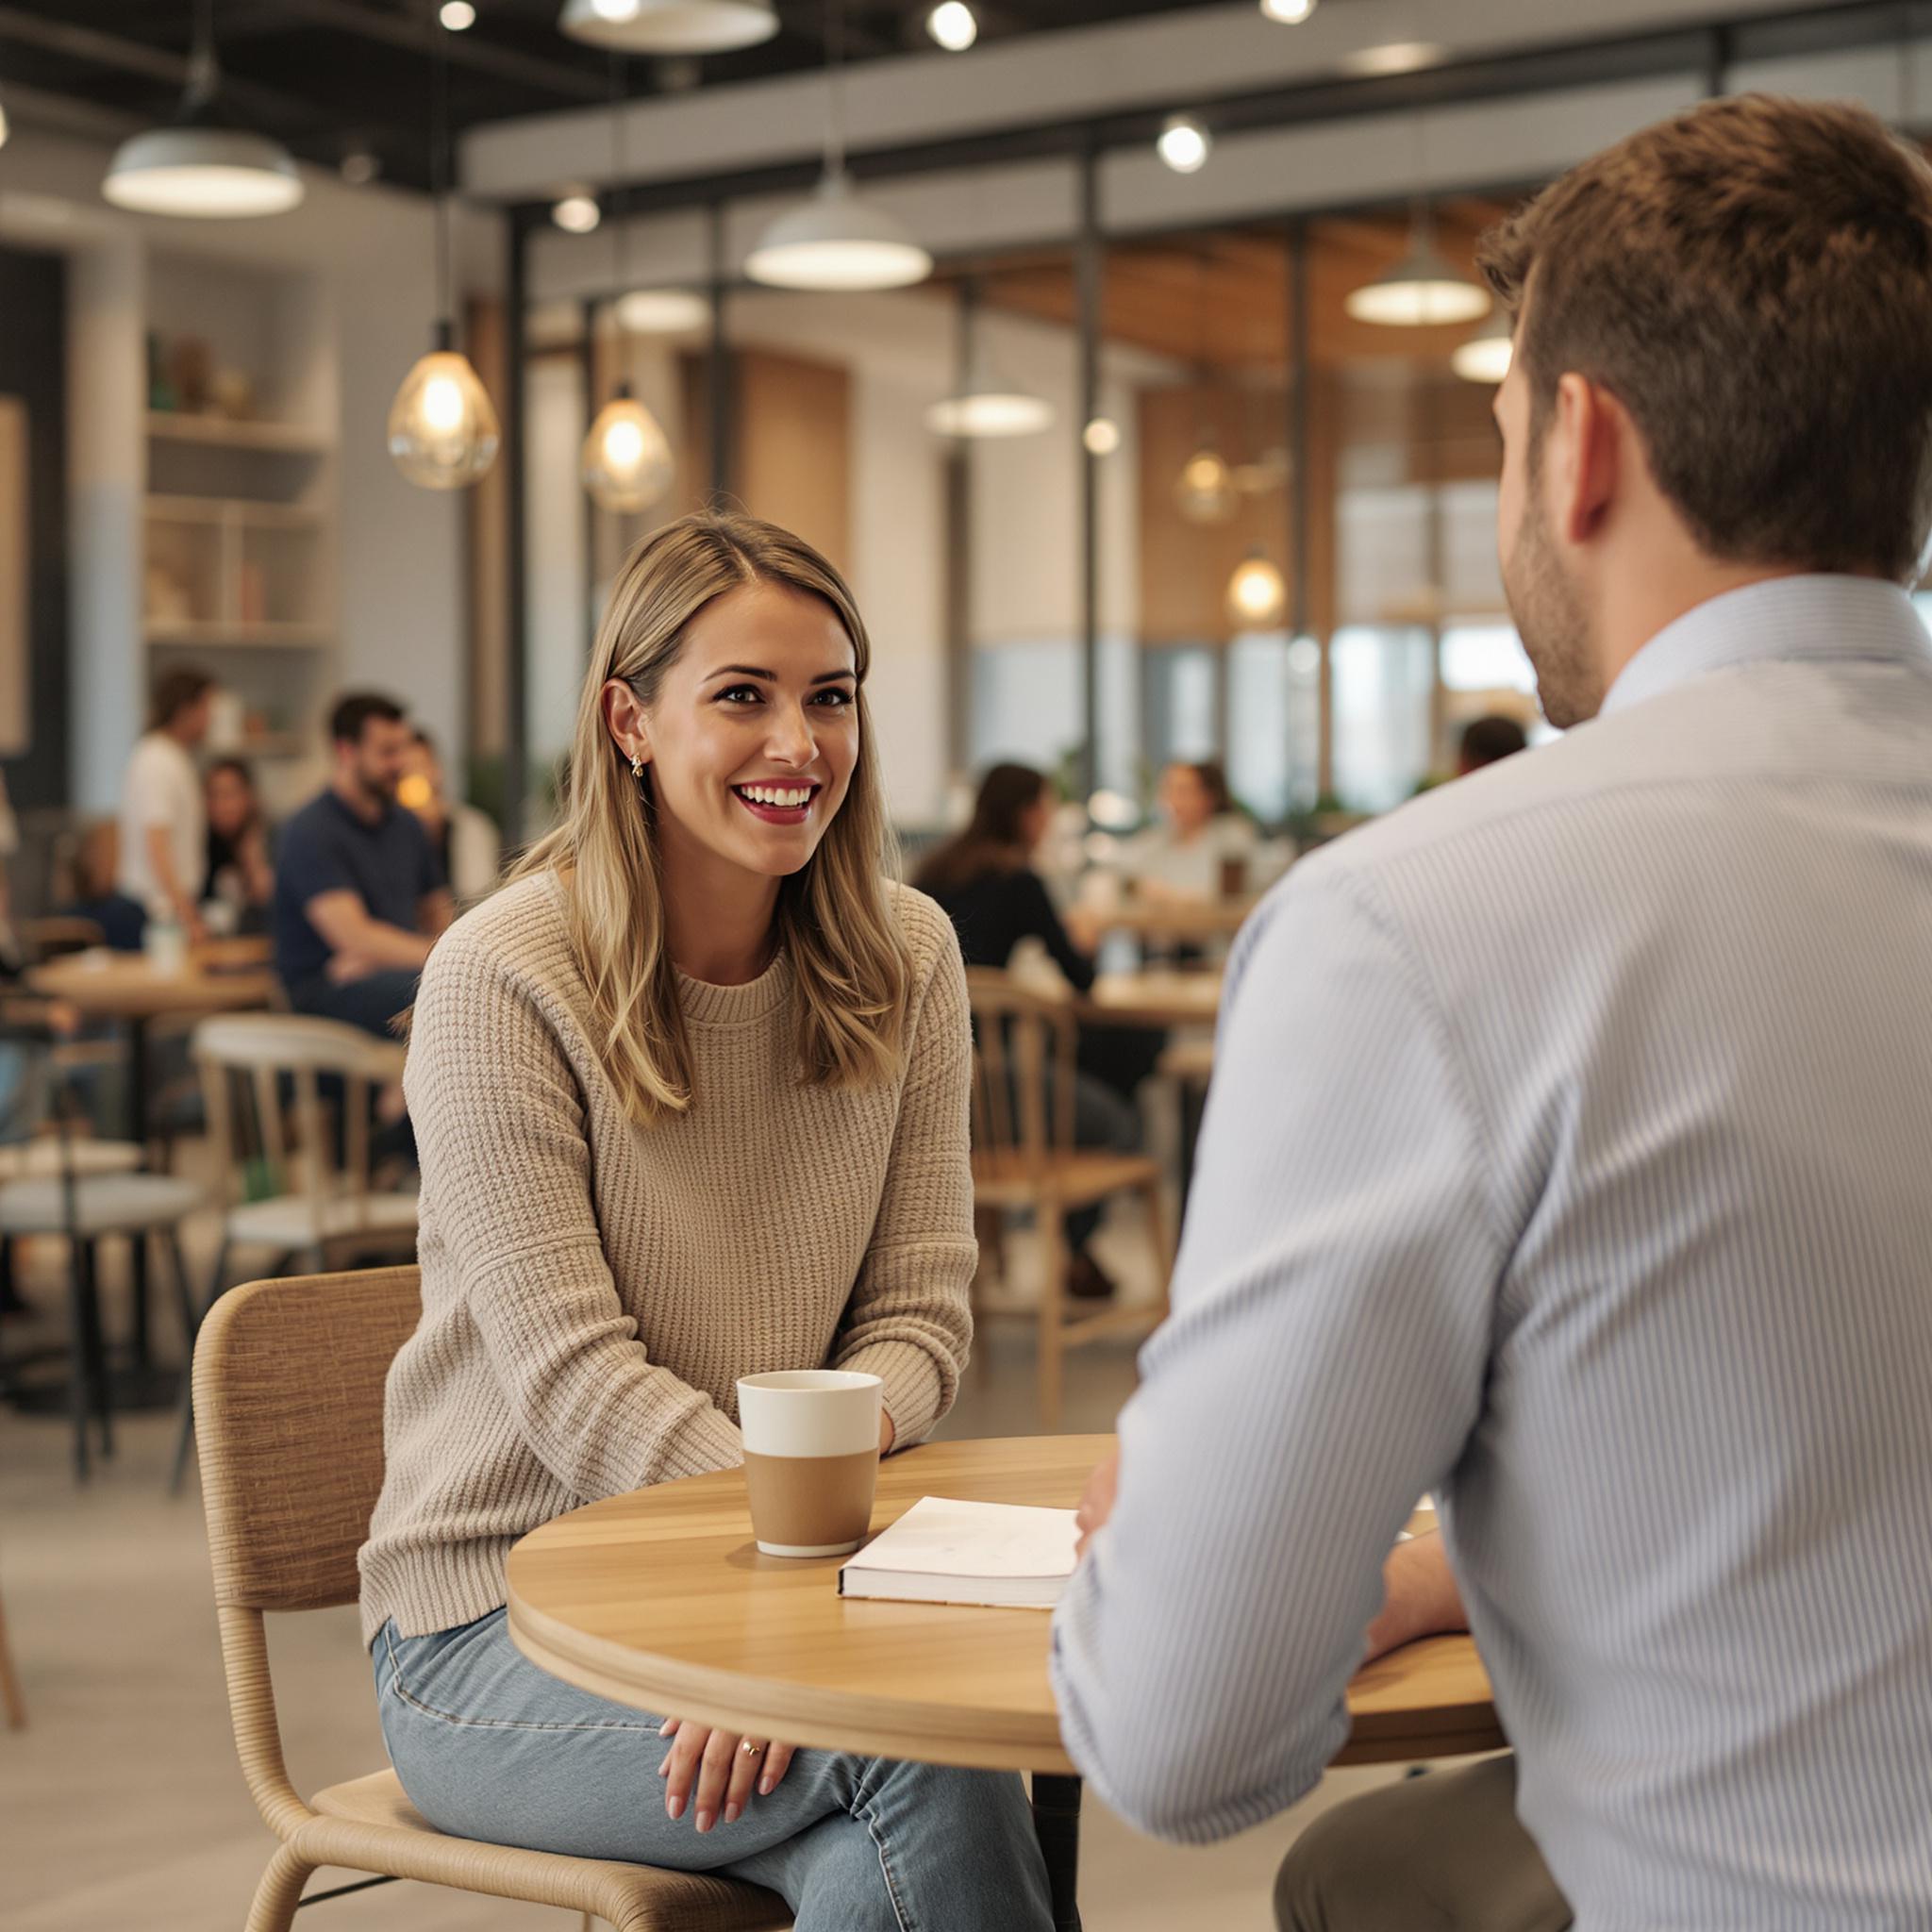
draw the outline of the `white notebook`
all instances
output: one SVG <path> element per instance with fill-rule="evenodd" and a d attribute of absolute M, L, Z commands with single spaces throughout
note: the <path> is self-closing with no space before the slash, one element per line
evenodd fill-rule
<path fill-rule="evenodd" d="M 840 1569 L 841 1596 L 988 1607 L 1052 1608 L 1073 1572 L 1077 1534 L 1074 1510 L 924 1497 Z"/>

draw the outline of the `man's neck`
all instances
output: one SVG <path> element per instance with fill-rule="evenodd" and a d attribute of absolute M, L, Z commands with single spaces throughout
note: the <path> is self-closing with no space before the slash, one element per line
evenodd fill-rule
<path fill-rule="evenodd" d="M 383 818 L 384 806 L 381 800 L 373 796 L 353 779 L 339 777 L 333 781 L 331 789 L 335 796 L 356 816 L 366 824 L 374 825 Z"/>

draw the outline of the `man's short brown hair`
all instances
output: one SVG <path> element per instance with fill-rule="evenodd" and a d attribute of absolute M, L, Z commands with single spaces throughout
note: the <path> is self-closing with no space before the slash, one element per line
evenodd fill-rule
<path fill-rule="evenodd" d="M 1477 260 L 1493 291 L 1513 313 L 1529 298 L 1516 342 L 1532 398 L 1531 473 L 1561 375 L 1574 371 L 1616 395 L 1642 438 L 1656 480 L 1705 551 L 1725 561 L 1879 575 L 1901 583 L 1916 575 L 1932 522 L 1932 169 L 1862 108 L 1750 95 L 1713 102 L 1632 136 L 1568 173 L 1482 240 Z"/>
<path fill-rule="evenodd" d="M 199 702 L 214 686 L 214 679 L 207 673 L 196 669 L 177 668 L 161 675 L 153 685 L 149 717 L 149 730 L 162 730 L 171 726 L 181 714 Z"/>

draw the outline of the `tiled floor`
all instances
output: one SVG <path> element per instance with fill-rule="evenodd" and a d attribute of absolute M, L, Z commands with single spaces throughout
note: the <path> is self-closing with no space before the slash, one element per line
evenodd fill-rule
<path fill-rule="evenodd" d="M 147 1417 L 124 1425 L 118 1456 L 83 1489 L 72 1481 L 64 1424 L 0 1411 L 0 1589 L 32 1722 L 25 1733 L 0 1732 L 0 1911 L 9 1932 L 67 1932 L 138 1925 L 144 1932 L 205 1932 L 240 1924 L 273 1842 L 243 1789 L 228 1732 L 198 1497 L 163 1494 L 172 1420 Z M 1390 1773 L 1336 1773 L 1297 1810 L 1223 1846 L 1184 1852 L 1139 1839 L 1090 1799 L 1083 1842 L 1082 1906 L 1091 1932 L 1166 1932 L 1184 1925 L 1266 1932 L 1272 1874 L 1283 1849 L 1311 1811 Z M 299 1790 L 360 1774 L 382 1761 L 365 1660 L 358 1646 L 353 1610 L 271 1620 L 271 1646 L 290 1769 Z M 401 1884 L 330 1904 L 319 1924 L 345 1932 L 569 1926 L 564 1915 Z M 991 1324 L 947 1434 L 987 1436 L 1034 1432 L 1031 1351 L 1024 1324 Z M 1073 1359 L 1065 1425 L 1073 1431 L 1106 1430 L 1132 1384 L 1131 1355 L 1092 1349 Z M 9 1352 L 27 1345 L 34 1323 L 8 1322 L 3 1340 Z M 28 1290 L 52 1307 L 58 1296 L 38 1279 Z M 348 1874 L 319 1874 L 316 1889 Z"/>

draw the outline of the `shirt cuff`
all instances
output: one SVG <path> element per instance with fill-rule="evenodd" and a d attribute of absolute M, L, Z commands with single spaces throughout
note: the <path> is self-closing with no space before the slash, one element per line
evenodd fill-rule
<path fill-rule="evenodd" d="M 924 1439 L 938 1421 L 941 1409 L 941 1383 L 938 1368 L 924 1350 L 909 1342 L 890 1341 L 874 1342 L 837 1362 L 842 1371 L 875 1374 L 883 1380 L 882 1402 L 895 1427 L 894 1449 L 908 1447 Z"/>

